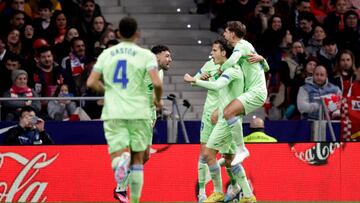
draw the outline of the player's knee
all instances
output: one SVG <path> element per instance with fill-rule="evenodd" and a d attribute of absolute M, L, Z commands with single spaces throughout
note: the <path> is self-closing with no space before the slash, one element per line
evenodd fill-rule
<path fill-rule="evenodd" d="M 206 163 L 208 163 L 216 159 L 216 157 L 212 157 L 212 154 L 209 152 L 205 151 L 203 155 L 204 159 L 205 157 Z"/>

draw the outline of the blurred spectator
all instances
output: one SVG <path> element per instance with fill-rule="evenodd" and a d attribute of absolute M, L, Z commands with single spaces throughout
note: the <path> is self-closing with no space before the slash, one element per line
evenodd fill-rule
<path fill-rule="evenodd" d="M 14 127 L 9 129 L 5 134 L 5 139 L 4 144 L 7 145 L 41 145 L 41 144 L 45 145 L 54 144 L 49 134 L 45 130 L 45 121 L 37 117 L 35 112 L 36 110 L 29 106 L 21 108 L 20 115 L 19 124 Z"/>
<path fill-rule="evenodd" d="M 53 44 L 54 40 L 53 28 L 50 25 L 52 13 L 52 8 L 53 6 L 51 2 L 47 0 L 43 1 L 40 1 L 39 6 L 38 4 L 39 17 L 34 19 L 34 25 L 36 36 L 36 38 L 41 38 L 46 40 L 49 44 Z"/>
<path fill-rule="evenodd" d="M 11 16 L 10 15 L 9 25 L 4 28 L 9 31 L 9 30 L 14 29 L 22 30 L 24 25 L 26 21 L 26 15 L 23 11 L 15 10 Z"/>
<path fill-rule="evenodd" d="M 310 40 L 313 35 L 314 31 L 314 29 L 313 29 L 317 23 L 317 22 L 314 15 L 310 12 L 305 11 L 300 13 L 299 14 L 298 20 L 299 22 L 299 27 L 300 28 L 296 29 L 295 35 L 295 39 L 297 40 L 301 40 L 304 44 L 306 46 L 308 45 L 308 41 Z"/>
<path fill-rule="evenodd" d="M 299 31 L 300 27 L 299 14 L 302 12 L 310 12 L 311 10 L 310 0 L 297 0 L 296 2 L 295 9 L 291 12 L 290 16 L 282 18 L 284 19 L 286 23 L 285 22 L 286 27 L 288 27 L 292 33 L 295 33 L 298 29 Z"/>
<path fill-rule="evenodd" d="M 275 14 L 279 15 L 283 19 L 284 19 L 283 25 L 284 27 L 288 25 L 288 21 L 290 18 L 290 17 L 292 14 L 295 1 L 291 0 L 278 0 L 274 3 L 275 13 Z"/>
<path fill-rule="evenodd" d="M 11 55 L 5 59 L 4 62 L 4 66 L 0 68 L 0 95 L 3 95 L 4 92 L 8 90 L 9 90 L 13 83 L 11 76 L 12 71 L 19 69 L 20 69 L 21 65 L 20 58 L 16 55 Z"/>
<path fill-rule="evenodd" d="M 25 60 L 28 60 L 34 57 L 34 51 L 33 47 L 34 37 L 34 28 L 32 24 L 28 23 L 24 25 L 24 30 L 21 34 L 22 46 L 22 50 Z"/>
<path fill-rule="evenodd" d="M 264 122 L 261 118 L 257 117 L 255 117 L 251 120 L 250 125 L 250 134 L 244 137 L 244 142 L 248 143 L 261 142 L 276 142 L 278 141 L 274 138 L 266 134 L 264 131 L 265 125 L 264 127 Z"/>
<path fill-rule="evenodd" d="M 292 98 L 290 105 L 287 107 L 284 113 L 284 118 L 289 120 L 292 119 L 299 119 L 300 117 L 300 112 L 298 111 L 297 104 L 297 97 L 299 90 L 299 88 L 305 84 L 305 79 L 313 76 L 313 72 L 315 68 L 318 64 L 318 60 L 314 57 L 308 57 L 306 64 L 305 62 L 305 67 L 301 73 L 296 75 L 295 76 L 293 80 L 293 84 L 290 90 L 290 98 Z"/>
<path fill-rule="evenodd" d="M 310 56 L 316 56 L 316 54 L 321 48 L 323 41 L 326 37 L 326 34 L 324 28 L 320 25 L 316 25 L 314 29 L 314 32 L 311 38 L 310 38 L 306 47 L 306 51 L 309 55 Z"/>
<path fill-rule="evenodd" d="M 75 112 L 76 108 L 76 103 L 70 100 L 53 100 L 48 102 L 47 110 L 50 118 L 59 121 L 65 120 L 69 120 L 70 116 Z M 54 93 L 53 97 L 71 97 L 73 96 L 69 91 L 67 84 L 63 84 L 58 86 Z"/>
<path fill-rule="evenodd" d="M 328 35 L 330 35 L 334 36 L 341 31 L 343 31 L 345 26 L 344 17 L 345 12 L 349 9 L 348 1 L 346 0 L 336 0 L 335 3 L 335 11 L 329 12 L 324 20 L 324 26 Z"/>
<path fill-rule="evenodd" d="M 352 10 L 348 10 L 344 15 L 345 26 L 343 31 L 340 32 L 337 36 L 337 40 L 339 43 L 339 47 L 342 49 L 348 49 L 352 51 L 357 58 L 357 63 L 360 64 L 360 57 L 359 59 L 360 53 L 360 23 L 359 14 Z"/>
<path fill-rule="evenodd" d="M 321 102 L 320 97 L 325 95 L 332 94 L 341 95 L 341 90 L 336 86 L 328 82 L 327 72 L 324 66 L 320 65 L 314 69 L 313 77 L 309 77 L 305 79 L 305 85 L 301 86 L 298 93 L 297 98 L 297 103 L 298 109 L 302 115 L 302 118 L 307 119 L 319 120 L 319 111 L 321 107 Z"/>
<path fill-rule="evenodd" d="M 8 50 L 7 49 L 6 42 L 8 41 L 6 40 L 0 36 L 0 67 L 1 69 L 4 65 L 5 59 L 9 57 L 10 55 L 14 55 L 15 54 Z"/>
<path fill-rule="evenodd" d="M 20 55 L 22 52 L 22 44 L 20 38 L 20 31 L 17 29 L 12 29 L 7 35 L 7 39 L 6 43 L 7 49 L 8 50 L 13 53 L 16 54 Z"/>
<path fill-rule="evenodd" d="M 64 39 L 61 43 L 56 44 L 54 48 L 55 58 L 55 59 L 57 63 L 61 63 L 62 59 L 67 56 L 68 56 L 71 51 L 71 40 L 75 37 L 79 37 L 79 35 L 78 31 L 75 27 L 71 27 L 69 28 L 68 28 L 65 34 Z"/>
<path fill-rule="evenodd" d="M 93 19 L 92 24 L 92 28 L 90 34 L 88 35 L 87 44 L 87 53 L 88 53 L 92 56 L 96 56 L 100 54 L 102 52 L 98 51 L 101 50 L 101 38 L 104 34 L 106 31 L 106 24 L 107 24 L 104 17 L 102 16 L 95 16 Z"/>
<path fill-rule="evenodd" d="M 93 18 L 96 16 L 102 15 L 100 9 L 96 9 L 96 7 L 95 0 L 82 0 L 80 9 L 81 7 L 80 13 L 75 14 L 71 24 L 77 26 L 78 31 L 80 36 L 86 36 L 91 33 Z"/>
<path fill-rule="evenodd" d="M 279 74 L 279 86 L 278 91 L 273 101 L 273 105 L 281 112 L 279 113 L 283 118 L 286 109 L 292 104 L 296 102 L 296 94 L 294 98 L 291 98 L 290 92 L 294 84 L 294 78 L 298 75 L 303 71 L 306 60 L 306 54 L 304 48 L 304 46 L 301 41 L 295 41 L 292 45 L 290 52 L 284 57 L 280 67 Z"/>
<path fill-rule="evenodd" d="M 106 30 L 100 37 L 99 44 L 96 44 L 95 42 L 94 49 L 94 57 L 96 57 L 101 54 L 101 52 L 106 48 L 107 43 L 111 40 L 115 40 L 116 38 L 114 31 L 110 30 Z"/>
<path fill-rule="evenodd" d="M 352 83 L 351 88 L 350 86 L 349 94 L 347 95 L 351 96 L 360 97 L 360 66 L 357 66 L 356 71 L 355 69 L 356 78 Z"/>
<path fill-rule="evenodd" d="M 282 39 L 281 35 L 282 29 L 282 20 L 280 16 L 276 14 L 269 19 L 268 24 L 268 28 L 260 35 L 258 39 L 258 43 L 256 43 L 258 51 L 264 56 L 266 56 L 272 51 L 276 48 L 277 45 L 281 43 Z"/>
<path fill-rule="evenodd" d="M 333 77 L 334 67 L 336 61 L 336 57 L 338 53 L 338 49 L 335 38 L 327 36 L 323 41 L 322 47 L 320 49 L 317 53 L 316 56 L 319 61 L 319 64 L 323 64 L 326 69 L 330 79 L 331 78 Z"/>
<path fill-rule="evenodd" d="M 32 67 L 34 84 L 33 85 L 35 92 L 44 97 L 48 97 L 52 96 L 55 91 L 57 85 L 63 83 L 64 78 L 62 70 L 54 61 L 52 52 L 50 47 L 40 47 L 37 51 L 36 58 L 37 63 L 35 67 Z"/>
<path fill-rule="evenodd" d="M 31 17 L 32 15 L 32 11 L 30 7 L 25 1 L 26 0 L 8 0 L 10 1 L 6 2 L 6 6 L 4 10 L 4 16 L 8 18 L 17 10 L 25 12 L 27 15 Z"/>
<path fill-rule="evenodd" d="M 4 97 L 16 98 L 23 97 L 29 98 L 34 97 L 38 97 L 38 95 L 32 89 L 28 87 L 27 83 L 28 79 L 28 74 L 23 70 L 13 70 L 11 76 L 11 80 L 12 78 L 13 83 L 12 87 L 6 92 L 4 93 Z M 37 111 L 41 110 L 40 109 L 40 101 L 32 101 L 30 100 L 26 101 L 3 101 L 5 116 L 5 120 L 8 121 L 13 121 L 17 119 L 18 119 L 22 107 L 27 106 L 31 106 Z"/>
<path fill-rule="evenodd" d="M 93 62 L 92 58 L 87 56 L 85 51 L 86 49 L 84 41 L 80 37 L 76 37 L 71 40 L 71 51 L 69 55 L 62 60 L 61 66 L 65 74 L 64 77 L 64 82 L 69 85 L 70 92 L 77 96 L 81 96 L 85 93 L 86 89 L 86 81 L 91 69 L 92 69 Z"/>
<path fill-rule="evenodd" d="M 293 42 L 292 37 L 292 35 L 289 30 L 285 29 L 281 29 L 279 32 L 281 40 L 277 45 L 277 47 L 270 52 L 267 56 L 267 60 L 270 67 L 270 85 L 269 83 L 270 88 L 270 92 L 278 92 L 279 86 L 279 71 L 284 58 L 287 56 Z"/>
<path fill-rule="evenodd" d="M 259 0 L 254 10 L 249 16 L 247 26 L 248 30 L 247 31 L 247 39 L 250 41 L 255 42 L 258 37 L 268 28 L 268 23 L 271 17 L 275 14 L 275 10 L 272 4 L 272 0 Z"/>
<path fill-rule="evenodd" d="M 65 15 L 63 11 L 56 10 L 52 15 L 51 20 L 51 26 L 53 30 L 54 41 L 53 44 L 57 44 L 63 42 L 67 27 L 67 20 Z"/>
<path fill-rule="evenodd" d="M 59 0 L 27 0 L 28 4 L 31 8 L 32 12 L 32 16 L 30 17 L 34 18 L 32 19 L 40 17 L 39 10 L 39 5 L 46 1 L 51 3 L 51 10 L 62 10 L 62 9 L 60 2 L 58 2 L 62 0 L 57 1 Z"/>
<path fill-rule="evenodd" d="M 342 50 L 339 54 L 336 59 L 336 63 L 334 67 L 334 74 L 333 78 L 330 78 L 330 81 L 337 86 L 338 86 L 343 93 L 344 97 L 348 92 L 353 80 L 354 80 L 356 76 L 355 73 L 355 58 L 353 54 L 350 50 Z"/>

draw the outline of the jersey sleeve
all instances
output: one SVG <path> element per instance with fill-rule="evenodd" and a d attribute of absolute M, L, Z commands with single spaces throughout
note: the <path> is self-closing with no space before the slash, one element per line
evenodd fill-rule
<path fill-rule="evenodd" d="M 148 51 L 149 55 L 148 53 L 148 59 L 145 65 L 147 70 L 148 71 L 152 69 L 157 69 L 158 67 L 158 65 L 156 57 L 152 52 Z"/>
<path fill-rule="evenodd" d="M 197 79 L 196 80 L 195 85 L 203 87 L 210 90 L 214 90 L 217 91 L 223 88 L 229 84 L 232 80 L 238 77 L 238 76 L 237 72 L 235 68 L 231 68 L 226 70 L 225 70 L 217 80 L 213 81 L 204 81 Z"/>

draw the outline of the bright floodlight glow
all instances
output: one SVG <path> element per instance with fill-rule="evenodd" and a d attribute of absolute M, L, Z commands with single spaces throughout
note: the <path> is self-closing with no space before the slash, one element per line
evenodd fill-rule
<path fill-rule="evenodd" d="M 212 60 L 212 56 L 211 55 L 208 56 L 210 60 L 211 58 Z"/>
<path fill-rule="evenodd" d="M 187 28 L 191 28 L 191 24 L 187 24 Z"/>
<path fill-rule="evenodd" d="M 197 43 L 200 44 L 203 42 L 200 40 L 198 40 Z"/>
<path fill-rule="evenodd" d="M 181 9 L 179 8 L 176 9 L 177 12 L 181 12 Z"/>

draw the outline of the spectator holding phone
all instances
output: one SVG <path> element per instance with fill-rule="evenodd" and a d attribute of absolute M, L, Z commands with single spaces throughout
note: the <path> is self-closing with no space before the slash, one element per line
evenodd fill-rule
<path fill-rule="evenodd" d="M 5 134 L 5 140 L 4 144 L 7 145 L 45 145 L 54 144 L 49 134 L 45 132 L 44 124 L 45 124 L 44 120 L 36 116 L 34 107 L 29 106 L 24 106 L 20 112 L 20 119 L 18 124 L 14 127 L 9 129 Z"/>

